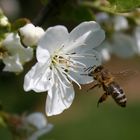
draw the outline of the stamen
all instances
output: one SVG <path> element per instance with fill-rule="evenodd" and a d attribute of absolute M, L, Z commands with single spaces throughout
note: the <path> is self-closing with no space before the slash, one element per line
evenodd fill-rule
<path fill-rule="evenodd" d="M 57 67 L 58 70 L 62 77 L 66 80 L 68 84 L 72 84 L 71 83 L 67 78 L 66 75 L 64 75 L 62 71 L 64 71 L 60 69 L 62 68 Z"/>
<path fill-rule="evenodd" d="M 76 64 L 76 68 L 78 63 L 79 65 L 80 66 L 86 67 L 86 65 L 85 64 L 75 60 L 73 60 L 73 64 Z"/>
<path fill-rule="evenodd" d="M 58 72 L 59 72 L 61 71 L 56 69 L 55 73 L 56 72 L 55 74 L 58 76 L 58 79 L 63 86 L 67 88 L 69 88 L 62 80 L 59 76 Z M 60 75 L 64 77 L 64 75 L 62 74 Z M 68 82 L 68 78 L 67 81 L 66 78 L 64 79 Z"/>
<path fill-rule="evenodd" d="M 79 89 L 81 89 L 81 86 L 76 80 L 63 70 L 63 73 L 67 75 L 68 77 L 69 78 L 79 86 Z"/>
<path fill-rule="evenodd" d="M 76 73 L 77 73 L 81 70 L 79 69 L 86 69 L 84 68 L 88 69 L 87 68 L 86 64 L 85 64 L 80 61 L 74 59 L 77 58 L 86 59 L 89 58 L 87 59 L 91 58 L 92 59 L 97 56 L 94 56 L 96 55 L 84 53 L 80 55 L 75 53 L 76 52 L 71 53 L 68 53 L 66 54 L 61 51 L 60 51 L 64 46 L 63 44 L 62 47 L 59 48 L 55 53 L 54 57 L 52 59 L 52 63 L 54 67 L 56 75 L 60 75 L 58 77 L 58 79 L 63 86 L 67 88 L 68 88 L 70 87 L 66 84 L 70 84 L 71 86 L 71 81 L 75 82 L 79 87 L 81 90 L 81 85 L 67 72 L 70 70 Z M 65 81 L 67 82 L 63 82 L 63 78 Z"/>
<path fill-rule="evenodd" d="M 89 58 L 90 57 L 96 57 L 96 55 L 84 53 L 79 55 L 75 53 L 76 54 L 71 54 L 73 55 L 69 54 L 70 57 L 78 58 L 87 57 Z"/>
<path fill-rule="evenodd" d="M 69 69 L 69 70 L 75 72 L 75 73 L 79 73 L 79 71 L 77 71 L 77 70 L 72 68 L 71 66 Z"/>
<path fill-rule="evenodd" d="M 61 97 L 63 99 L 67 100 L 67 98 L 65 98 L 65 93 L 64 95 L 65 92 L 63 86 L 67 88 L 70 88 L 68 87 L 64 84 L 59 76 L 58 77 L 59 82 L 60 80 L 61 85 L 59 86 L 60 92 L 58 92 L 60 98 Z M 54 71 L 55 74 L 58 75 L 58 71 L 53 67 Z M 67 106 L 64 100 L 62 100 L 63 104 L 67 107 Z M 57 82 L 57 81 L 56 80 L 56 82 Z"/>
<path fill-rule="evenodd" d="M 72 55 L 77 53 L 75 52 L 71 53 L 67 53 L 66 55 Z"/>

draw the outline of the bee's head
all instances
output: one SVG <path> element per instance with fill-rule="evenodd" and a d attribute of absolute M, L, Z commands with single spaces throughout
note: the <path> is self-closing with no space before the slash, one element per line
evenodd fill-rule
<path fill-rule="evenodd" d="M 101 64 L 100 66 L 98 66 L 94 69 L 94 73 L 98 73 L 102 71 L 104 68 Z"/>
<path fill-rule="evenodd" d="M 101 66 L 94 67 L 94 69 L 87 75 L 95 77 L 95 75 L 96 75 L 102 71 L 103 67 L 104 66 L 99 65 Z"/>
<path fill-rule="evenodd" d="M 89 73 L 89 76 L 93 76 L 95 80 L 99 79 L 99 78 L 101 75 L 102 69 L 103 71 L 103 66 L 97 66 L 94 70 Z"/>

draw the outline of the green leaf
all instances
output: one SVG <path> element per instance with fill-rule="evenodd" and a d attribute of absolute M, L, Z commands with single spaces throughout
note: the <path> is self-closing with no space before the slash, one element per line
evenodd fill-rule
<path fill-rule="evenodd" d="M 92 7 L 93 9 L 97 9 L 97 10 L 106 12 L 114 14 L 117 13 L 129 12 L 136 9 L 136 8 L 140 7 L 140 0 L 107 0 L 101 1 L 103 0 L 96 0 L 88 1 L 84 0 L 86 1 L 82 2 L 82 5 L 89 7 Z"/>
<path fill-rule="evenodd" d="M 109 4 L 110 3 L 108 8 L 109 8 L 115 12 L 126 12 L 134 10 L 136 8 L 140 7 L 140 0 L 108 0 Z"/>

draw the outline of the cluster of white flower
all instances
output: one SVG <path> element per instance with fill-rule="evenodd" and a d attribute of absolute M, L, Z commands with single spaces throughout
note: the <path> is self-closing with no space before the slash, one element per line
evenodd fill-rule
<path fill-rule="evenodd" d="M 103 60 L 106 61 L 108 61 L 111 57 L 112 54 L 117 56 L 121 58 L 128 58 L 132 57 L 137 54 L 140 55 L 140 27 L 138 26 L 131 31 L 132 32 L 128 34 L 126 31 L 129 31 L 130 29 L 129 23 L 126 17 L 122 16 L 110 16 L 106 13 L 98 13 L 96 16 L 96 20 L 101 24 L 108 26 L 107 28 L 112 28 L 113 32 L 111 33 L 111 37 L 106 39 L 101 45 L 101 46 L 96 49 L 101 52 Z"/>
<path fill-rule="evenodd" d="M 16 72 L 21 72 L 23 69 L 23 65 L 26 61 L 27 62 L 32 59 L 33 55 L 33 49 L 29 47 L 25 48 L 23 48 L 25 47 L 21 44 L 19 35 L 16 33 L 9 33 L 6 37 L 2 42 L 2 46 L 5 50 L 5 52 L 2 59 L 5 65 L 4 69 L 3 70 L 3 71 Z"/>
<path fill-rule="evenodd" d="M 74 98 L 74 90 L 72 84 L 74 82 L 81 88 L 80 84 L 86 84 L 92 82 L 94 78 L 84 75 L 86 68 L 96 65 L 100 65 L 101 63 L 100 55 L 96 52 L 94 48 L 96 47 L 104 40 L 105 36 L 104 32 L 96 22 L 92 21 L 89 22 L 84 22 L 79 25 L 75 28 L 74 28 L 69 34 L 66 27 L 62 26 L 56 26 L 48 28 L 45 33 L 38 42 L 36 52 L 37 62 L 27 74 L 25 75 L 24 88 L 25 91 L 33 90 L 36 92 L 43 92 L 48 91 L 48 94 L 46 104 L 46 112 L 48 116 L 59 114 L 65 109 L 69 108 Z"/>
<path fill-rule="evenodd" d="M 23 27 L 19 29 L 19 32 L 10 32 L 6 33 L 3 40 L 1 40 L 0 45 L 0 57 L 3 62 L 5 65 L 3 71 L 14 72 L 18 73 L 22 71 L 23 71 L 23 67 L 24 63 L 25 63 L 29 61 L 33 58 L 33 48 L 31 48 L 31 46 L 36 45 L 40 37 L 44 34 L 44 30 L 43 29 L 39 27 L 35 27 L 35 26 L 31 24 L 28 24 Z M 3 22 L 0 19 L 1 23 Z M 3 18 L 2 19 L 3 21 Z M 25 47 L 26 46 L 28 47 Z"/>
<path fill-rule="evenodd" d="M 33 24 L 29 23 L 21 27 L 15 32 L 10 32 L 6 33 L 0 44 L 1 59 L 5 65 L 3 71 L 16 72 L 21 72 L 23 69 L 23 64 L 29 61 L 33 58 L 33 48 L 36 48 L 36 56 L 37 62 L 25 76 L 24 83 L 24 90 L 27 91 L 33 90 L 36 92 L 44 92 L 48 91 L 48 94 L 46 104 L 46 113 L 48 116 L 60 114 L 71 105 L 75 95 L 73 86 L 73 82 L 77 84 L 81 88 L 81 84 L 86 84 L 92 82 L 93 78 L 87 75 L 86 69 L 90 67 L 97 66 L 101 64 L 101 58 L 99 53 L 94 49 L 101 44 L 105 37 L 105 33 L 101 28 L 99 24 L 94 21 L 90 21 L 88 22 L 84 22 L 76 27 L 69 33 L 66 27 L 61 25 L 54 26 L 49 28 L 45 31 L 40 27 L 35 27 Z"/>

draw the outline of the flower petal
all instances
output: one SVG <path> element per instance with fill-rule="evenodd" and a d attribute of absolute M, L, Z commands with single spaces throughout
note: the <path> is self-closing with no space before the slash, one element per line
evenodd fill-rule
<path fill-rule="evenodd" d="M 90 21 L 88 22 L 83 22 L 76 27 L 70 32 L 70 36 L 69 40 L 75 40 L 84 34 L 90 31 L 95 32 L 93 31 L 100 30 L 100 25 L 94 21 Z"/>
<path fill-rule="evenodd" d="M 135 50 L 138 55 L 140 55 L 140 26 L 137 26 L 134 30 L 134 38 L 136 42 L 136 46 Z"/>
<path fill-rule="evenodd" d="M 10 54 L 11 55 L 13 56 L 18 54 L 20 62 L 23 63 L 27 62 L 31 60 L 33 56 L 33 49 L 29 47 L 25 48 L 23 47 L 20 41 L 20 38 L 18 34 L 10 33 L 9 33 L 5 40 L 2 42 L 2 45 L 7 49 Z"/>
<path fill-rule="evenodd" d="M 102 60 L 102 61 L 106 62 L 104 61 L 109 61 L 111 57 L 112 50 L 112 46 L 110 42 L 106 40 L 98 47 L 94 49 L 101 54 Z"/>
<path fill-rule="evenodd" d="M 19 56 L 17 55 L 13 56 L 10 56 L 3 58 L 3 63 L 4 61 L 5 66 L 3 70 L 3 71 L 14 72 L 21 72 L 23 69 L 23 67 L 20 61 L 19 60 Z"/>
<path fill-rule="evenodd" d="M 115 33 L 113 36 L 113 50 L 112 48 L 113 53 L 117 55 L 118 57 L 125 58 L 129 58 L 135 55 L 135 48 L 136 44 L 133 38 L 131 38 L 131 36 L 121 33 Z"/>
<path fill-rule="evenodd" d="M 26 48 L 20 48 L 17 53 L 18 55 L 19 53 L 19 57 L 22 64 L 23 63 L 30 61 L 33 57 L 33 48 L 28 47 Z"/>
<path fill-rule="evenodd" d="M 21 36 L 22 42 L 25 44 L 23 45 L 30 46 L 37 45 L 38 40 L 43 36 L 45 32 L 44 31 L 41 27 L 36 27 L 32 24 L 30 23 L 28 24 L 27 24 L 19 29 L 19 31 Z"/>
<path fill-rule="evenodd" d="M 43 92 L 48 90 L 48 89 L 52 87 L 53 81 L 52 76 L 52 72 L 49 67 L 48 68 L 49 62 L 48 64 L 46 63 L 45 65 L 41 63 L 36 63 L 29 72 L 25 75 L 24 84 L 24 89 L 25 91 L 34 90 L 36 92 Z"/>
<path fill-rule="evenodd" d="M 91 32 L 91 33 L 86 40 L 86 42 L 85 43 L 87 47 L 86 50 L 89 50 L 98 46 L 102 43 L 105 38 L 105 34 L 104 30 L 100 29 L 98 30 L 97 30 L 93 32 Z"/>
<path fill-rule="evenodd" d="M 114 27 L 115 31 L 125 30 L 128 29 L 129 26 L 128 23 L 127 19 L 123 16 L 115 16 L 114 19 Z"/>
<path fill-rule="evenodd" d="M 47 62 L 48 60 L 49 62 L 50 56 L 50 55 L 47 49 L 43 49 L 42 47 L 38 46 L 36 51 L 36 55 L 38 62 L 43 63 Z"/>
<path fill-rule="evenodd" d="M 40 40 L 38 44 L 39 48 L 40 46 L 41 48 L 46 50 L 46 49 L 48 50 L 50 54 L 54 53 L 54 50 L 60 49 L 62 46 L 63 48 L 63 46 L 68 39 L 69 34 L 68 33 L 67 28 L 63 26 L 56 26 L 48 28 L 44 35 Z"/>
<path fill-rule="evenodd" d="M 52 130 L 53 126 L 52 124 L 48 124 L 47 127 L 46 127 L 42 129 L 40 129 L 36 131 L 30 136 L 26 139 L 28 140 L 38 140 L 40 136 L 41 137 L 43 135 L 48 133 Z"/>
<path fill-rule="evenodd" d="M 48 94 L 46 104 L 46 112 L 48 116 L 56 115 L 62 113 L 65 109 L 69 108 L 72 103 L 72 102 L 74 98 L 74 90 L 72 84 L 70 84 L 68 85 L 67 81 L 65 81 L 61 76 L 62 81 L 67 84 L 67 87 L 63 86 L 60 82 L 57 76 L 60 76 L 58 75 L 54 77 L 55 79 L 54 85 L 48 90 Z"/>
<path fill-rule="evenodd" d="M 70 37 L 68 42 L 67 43 L 66 47 L 64 48 L 66 51 L 67 52 L 75 52 L 77 53 L 86 51 L 96 47 L 101 44 L 101 43 L 104 39 L 105 38 L 105 34 L 104 32 L 97 23 L 92 21 L 93 22 L 85 22 L 76 27 L 70 34 Z"/>
<path fill-rule="evenodd" d="M 41 129 L 47 126 L 48 122 L 46 117 L 43 113 L 39 112 L 35 112 L 31 114 L 26 117 L 25 121 L 30 124 L 34 126 L 38 129 Z"/>
<path fill-rule="evenodd" d="M 101 65 L 101 57 L 100 55 L 97 51 L 93 50 L 89 50 L 91 51 L 87 51 L 86 53 L 83 53 L 83 57 L 79 58 L 74 58 L 74 60 L 78 61 L 84 64 L 86 66 L 83 68 L 84 67 L 80 68 L 74 68 L 75 71 L 71 70 L 70 70 L 69 74 L 77 81 L 81 84 L 86 84 L 90 83 L 94 80 L 93 77 L 89 76 L 88 77 L 88 73 L 89 71 L 87 69 L 94 66 L 98 66 Z M 81 53 L 80 55 L 82 55 Z M 75 72 L 76 71 L 78 72 Z"/>
<path fill-rule="evenodd" d="M 3 46 L 9 51 L 11 55 L 13 55 L 17 53 L 18 53 L 19 49 L 23 48 L 22 49 L 24 48 L 20 42 L 20 38 L 18 34 L 13 33 L 9 33 L 5 39 L 2 43 Z"/>

